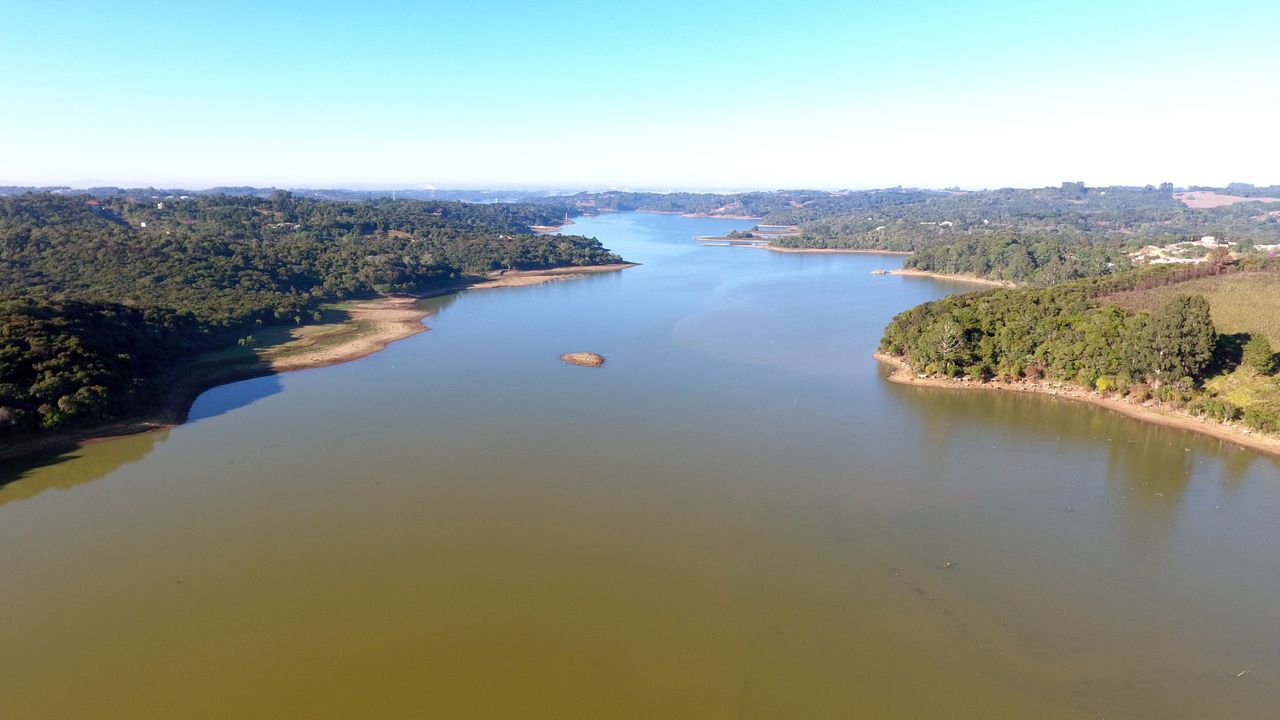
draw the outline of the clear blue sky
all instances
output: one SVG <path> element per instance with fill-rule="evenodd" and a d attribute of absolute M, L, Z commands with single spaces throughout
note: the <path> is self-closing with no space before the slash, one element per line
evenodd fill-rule
<path fill-rule="evenodd" d="M 0 0 L 0 183 L 334 186 L 589 186 L 722 188 L 1041 185 L 1079 178 L 1091 184 L 1280 182 L 1280 2 L 728 2 L 261 2 L 79 2 Z"/>

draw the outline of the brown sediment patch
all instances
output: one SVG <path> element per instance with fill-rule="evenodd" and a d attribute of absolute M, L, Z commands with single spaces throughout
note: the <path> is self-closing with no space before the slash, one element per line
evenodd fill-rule
<path fill-rule="evenodd" d="M 268 367 L 275 372 L 327 366 L 361 358 L 384 349 L 388 344 L 420 333 L 428 329 L 422 322 L 428 312 L 417 307 L 417 299 L 412 297 L 385 297 L 378 299 L 353 303 L 345 312 L 355 328 L 350 337 L 338 343 L 325 346 L 319 342 L 294 341 L 283 346 L 275 356 L 268 355 Z"/>
<path fill-rule="evenodd" d="M 1280 198 L 1236 196 L 1209 191 L 1190 191 L 1192 192 L 1175 193 L 1174 198 L 1180 201 L 1189 208 L 1202 209 L 1221 207 L 1244 202 L 1262 202 L 1267 203 L 1280 202 Z"/>
<path fill-rule="evenodd" d="M 912 269 L 892 269 L 888 274 L 912 277 L 920 277 L 965 282 L 990 286 L 1011 288 L 1016 287 L 1016 283 L 964 274 L 951 274 L 937 273 Z"/>
<path fill-rule="evenodd" d="M 574 220 L 566 218 L 566 219 L 555 225 L 531 225 L 530 229 L 536 233 L 540 233 L 544 234 L 549 233 L 554 233 L 559 231 L 565 226 L 574 224 Z"/>
<path fill-rule="evenodd" d="M 756 216 L 737 214 L 723 214 L 701 213 L 680 213 L 681 217 L 692 218 L 717 219 L 744 220 L 760 220 L 764 218 Z"/>
<path fill-rule="evenodd" d="M 731 238 L 723 236 L 695 236 L 694 240 L 701 243 L 709 245 L 740 246 L 749 246 L 762 247 L 768 244 L 769 240 L 766 238 Z"/>
<path fill-rule="evenodd" d="M 636 210 L 636 212 L 646 214 L 669 215 L 676 215 L 688 218 L 711 219 L 748 220 L 762 220 L 764 217 L 738 214 L 693 213 L 678 211 L 650 210 Z"/>
<path fill-rule="evenodd" d="M 586 367 L 599 367 L 605 363 L 605 358 L 597 353 L 585 352 L 572 352 L 560 355 L 559 359 L 569 364 Z"/>
<path fill-rule="evenodd" d="M 605 265 L 575 266 L 538 270 L 502 270 L 491 272 L 482 280 L 467 284 L 463 289 L 483 289 L 527 286 L 562 280 L 571 279 L 591 274 L 613 272 L 636 266 L 638 263 L 618 263 Z"/>
<path fill-rule="evenodd" d="M 1180 410 L 1132 402 L 1126 399 L 1103 395 L 1071 383 L 1040 381 L 985 381 L 961 380 L 929 376 L 921 377 L 901 358 L 877 351 L 874 358 L 895 368 L 887 377 L 889 381 L 900 384 L 939 388 L 1005 391 L 1044 395 L 1078 401 L 1107 409 L 1137 420 L 1197 433 L 1280 457 L 1280 437 L 1256 433 L 1247 428 L 1192 416 Z"/>

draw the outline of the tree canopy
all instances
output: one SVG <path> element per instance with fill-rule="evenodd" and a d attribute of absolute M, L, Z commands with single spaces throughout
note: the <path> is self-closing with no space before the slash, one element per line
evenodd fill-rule
<path fill-rule="evenodd" d="M 105 421 L 143 408 L 155 398 L 154 381 L 167 369 L 198 351 L 236 343 L 261 324 L 301 322 L 317 316 L 320 303 L 383 293 L 421 293 L 502 268 L 526 269 L 619 262 L 593 238 L 533 234 L 529 226 L 555 223 L 558 211 L 543 205 L 422 201 L 341 202 L 307 199 L 280 190 L 266 197 L 213 195 L 179 198 L 121 195 L 107 197 L 46 193 L 0 196 L 0 435 Z"/>

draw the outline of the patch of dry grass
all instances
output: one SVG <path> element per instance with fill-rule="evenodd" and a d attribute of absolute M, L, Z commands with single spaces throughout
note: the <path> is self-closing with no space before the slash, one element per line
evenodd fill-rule
<path fill-rule="evenodd" d="M 1273 345 L 1280 348 L 1280 272 L 1244 272 L 1201 278 L 1158 288 L 1120 293 L 1104 298 L 1108 302 L 1112 302 L 1133 311 L 1154 311 L 1178 294 L 1201 294 L 1209 301 L 1214 323 L 1219 333 L 1263 333 Z"/>
<path fill-rule="evenodd" d="M 1226 399 L 1239 407 L 1247 407 L 1256 403 L 1268 401 L 1280 396 L 1280 377 L 1261 375 L 1251 368 L 1242 366 L 1232 373 L 1217 376 L 1206 381 L 1206 388 L 1215 394 Z"/>

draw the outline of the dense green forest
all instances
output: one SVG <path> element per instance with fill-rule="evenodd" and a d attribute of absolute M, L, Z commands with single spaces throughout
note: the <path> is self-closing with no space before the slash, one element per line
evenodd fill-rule
<path fill-rule="evenodd" d="M 1069 242 L 1061 238 L 1002 233 L 990 235 L 979 235 L 956 241 L 927 246 L 917 251 L 903 262 L 906 268 L 946 274 L 968 274 L 1025 284 L 1044 286 L 1078 279 L 1127 271 L 1133 267 L 1128 254 L 1114 247 L 1093 245 L 1082 242 Z"/>
<path fill-rule="evenodd" d="M 1248 202 L 1209 208 L 1190 208 L 1180 199 L 1182 190 L 1167 183 L 1137 187 L 1088 187 L 1078 182 L 1066 182 L 1057 187 L 968 191 L 895 188 L 850 191 L 792 190 L 732 193 L 602 191 L 567 194 L 546 191 L 400 190 L 400 197 L 418 199 L 429 205 L 449 205 L 448 199 L 475 201 L 520 201 L 507 207 L 536 208 L 543 218 L 537 224 L 551 224 L 567 216 L 618 211 L 639 211 L 758 217 L 766 224 L 799 226 L 800 234 L 775 239 L 777 245 L 787 247 L 877 249 L 899 251 L 916 251 L 950 243 L 968 243 L 981 236 L 1019 236 L 1024 244 L 1051 240 L 1065 246 L 1132 250 L 1147 244 L 1163 245 L 1212 235 L 1241 246 L 1280 244 L 1280 204 Z M 247 188 L 216 188 L 210 191 L 93 189 L 90 194 L 108 201 L 131 197 L 244 195 L 268 199 L 279 190 Z M 293 194 L 299 200 L 365 201 L 388 197 L 389 191 L 321 190 L 305 189 Z M 1233 183 L 1225 188 L 1193 187 L 1187 189 L 1250 198 L 1280 198 L 1280 188 Z M 0 188 L 0 195 L 21 193 L 23 188 Z"/>
<path fill-rule="evenodd" d="M 1252 246 L 1280 244 L 1280 204 L 1246 202 L 1209 208 L 1189 208 L 1173 185 L 1091 188 L 1075 181 L 1054 188 L 945 191 L 894 188 L 862 191 L 785 191 L 725 194 L 605 192 L 536 200 L 569 214 L 632 210 L 760 217 L 765 224 L 796 225 L 800 233 L 775 238 L 772 243 L 781 247 L 886 250 L 918 253 L 908 266 L 939 272 L 962 272 L 1021 282 L 1047 284 L 1128 269 L 1127 253 L 1146 245 L 1164 245 L 1212 236 L 1232 243 L 1245 252 Z M 1216 192 L 1250 198 L 1280 198 L 1280 188 L 1233 184 Z"/>
<path fill-rule="evenodd" d="M 617 261 L 595 239 L 531 234 L 530 225 L 554 225 L 567 216 L 629 210 L 760 217 L 767 224 L 798 225 L 800 234 L 774 239 L 779 246 L 913 250 L 908 267 L 946 273 L 971 273 L 1028 284 L 1028 295 L 997 293 L 974 308 L 926 305 L 925 319 L 944 309 L 965 340 L 938 357 L 928 355 L 941 326 L 900 317 L 886 334 L 887 347 L 944 374 L 1042 373 L 1049 377 L 1111 382 L 1122 387 L 1196 388 L 1205 368 L 1187 364 L 1183 377 L 1154 377 L 1139 343 L 1151 319 L 1102 303 L 1100 288 L 1166 271 L 1129 272 L 1128 251 L 1146 244 L 1166 244 L 1210 235 L 1236 243 L 1239 249 L 1280 243 L 1280 213 L 1260 201 L 1209 208 L 1188 208 L 1172 185 L 1096 188 L 1065 182 L 1061 187 L 983 191 L 891 189 L 831 192 L 807 190 L 715 194 L 605 192 L 568 195 L 471 191 L 415 191 L 414 197 L 520 198 L 522 203 L 468 203 L 442 199 L 389 200 L 365 191 L 285 191 L 244 188 L 197 192 L 99 188 L 84 194 L 0 189 L 0 435 L 100 422 L 146 406 L 154 398 L 153 378 L 195 352 L 234 343 L 259 325 L 310 321 L 325 302 L 389 292 L 422 293 L 500 268 L 533 268 Z M 1280 197 L 1280 189 L 1235 185 L 1217 192 L 1250 198 Z M 1195 312 L 1194 300 L 1177 311 Z"/>
<path fill-rule="evenodd" d="M 1192 209 L 1176 198 L 1172 186 L 1137 188 L 1087 188 L 1078 183 L 1064 183 L 1062 187 L 1025 190 L 1013 189 L 932 195 L 917 202 L 883 205 L 854 213 L 833 213 L 800 223 L 801 235 L 778 239 L 778 245 L 797 247 L 851 248 L 915 251 L 938 244 L 960 241 L 976 236 L 1013 233 L 1056 238 L 1067 243 L 1131 249 L 1148 244 L 1162 244 L 1197 239 L 1206 235 L 1247 244 L 1280 244 L 1280 219 L 1262 202 L 1249 202 L 1214 208 Z"/>
<path fill-rule="evenodd" d="M 166 199 L 127 196 L 99 197 L 45 193 L 0 197 L 0 435 L 105 421 L 142 408 L 155 397 L 151 383 L 162 371 L 198 351 L 234 343 L 260 324 L 301 323 L 318 315 L 320 303 L 390 292 L 422 293 L 500 268 L 526 269 L 619 262 L 593 238 L 531 234 L 529 225 L 554 223 L 557 210 L 546 206 L 415 201 L 329 202 L 276 192 L 266 197 L 212 195 Z"/>
<path fill-rule="evenodd" d="M 1236 265 L 1225 257 L 1190 268 L 1145 268 L 1124 273 L 1073 281 L 1046 288 L 1004 289 L 958 295 L 917 306 L 896 316 L 885 331 L 880 350 L 903 359 L 917 372 L 975 379 L 1045 379 L 1074 382 L 1096 390 L 1140 400 L 1152 398 L 1224 421 L 1240 419 L 1258 430 L 1280 430 L 1280 398 L 1269 395 L 1243 408 L 1216 394 L 1204 381 L 1237 370 L 1246 359 L 1254 372 L 1275 368 L 1265 336 L 1219 335 L 1213 324 L 1208 301 L 1202 295 L 1178 294 L 1155 312 L 1134 313 L 1106 300 L 1114 293 L 1173 285 L 1211 275 L 1227 275 L 1238 271 L 1280 270 L 1276 260 L 1255 259 Z"/>
<path fill-rule="evenodd" d="M 760 217 L 783 211 L 805 202 L 815 201 L 830 194 L 820 191 L 794 191 L 754 192 L 730 194 L 679 192 L 666 193 L 609 191 L 598 193 L 581 193 L 566 197 L 544 199 L 544 203 L 553 206 L 562 206 L 571 213 L 586 212 L 617 212 L 636 211 Z"/>
<path fill-rule="evenodd" d="M 951 193 L 940 191 L 892 188 L 879 190 L 855 191 L 781 190 L 764 192 L 714 193 L 673 192 L 669 193 L 612 191 L 545 198 L 537 201 L 548 206 L 563 208 L 571 214 L 583 213 L 635 211 L 681 213 L 716 216 L 745 216 L 761 218 L 771 224 L 791 225 L 826 217 L 864 211 L 880 207 L 918 203 L 930 198 L 946 196 Z"/>

